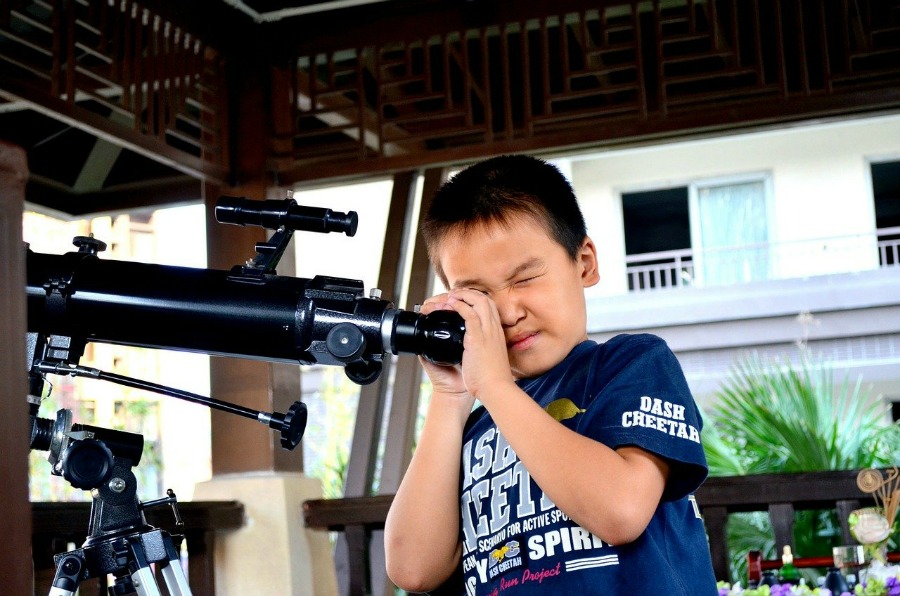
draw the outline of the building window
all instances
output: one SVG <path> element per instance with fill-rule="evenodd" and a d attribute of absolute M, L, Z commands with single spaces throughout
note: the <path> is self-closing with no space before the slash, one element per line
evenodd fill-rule
<path fill-rule="evenodd" d="M 891 162 L 873 163 L 871 168 L 872 187 L 879 247 L 880 267 L 900 265 L 900 160 Z"/>
<path fill-rule="evenodd" d="M 767 279 L 769 271 L 769 224 L 767 215 L 768 185 L 764 177 L 695 182 L 690 187 L 691 239 L 694 257 L 694 282 L 698 285 L 727 285 Z"/>
<path fill-rule="evenodd" d="M 690 260 L 691 237 L 687 187 L 672 188 L 622 194 L 623 215 L 626 256 L 630 291 L 689 285 L 692 276 Z"/>
<path fill-rule="evenodd" d="M 769 231 L 768 204 L 771 194 L 769 177 L 765 175 L 749 176 L 697 181 L 685 186 L 622 194 L 628 281 L 630 291 L 690 286 L 728 285 L 769 278 Z"/>

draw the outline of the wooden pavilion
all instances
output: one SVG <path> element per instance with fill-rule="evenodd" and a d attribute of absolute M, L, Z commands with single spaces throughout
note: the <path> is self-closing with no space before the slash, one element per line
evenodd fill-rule
<path fill-rule="evenodd" d="M 21 212 L 24 202 L 72 217 L 203 200 L 209 211 L 222 193 L 263 199 L 271 189 L 331 184 L 374 177 L 394 177 L 388 230 L 403 230 L 418 176 L 423 176 L 425 202 L 450 168 L 489 155 L 512 152 L 551 154 L 622 147 L 900 110 L 900 0 L 538 0 L 373 0 L 367 1 L 252 0 L 6 0 L 0 3 L 0 258 L 0 367 L 7 378 L 0 391 L 0 478 L 5 593 L 24 594 L 31 590 L 31 576 L 15 571 L 31 568 L 32 513 L 27 496 L 27 440 L 22 399 L 26 392 L 21 345 L 26 311 L 22 295 Z M 213 474 L 300 470 L 300 462 L 281 451 L 266 434 L 224 415 L 213 415 Z M 398 362 L 379 489 L 387 494 L 398 485 L 412 446 L 419 380 L 415 362 Z M 212 392 L 220 398 L 264 411 L 282 410 L 279 366 L 270 362 L 212 362 Z M 347 497 L 371 495 L 387 386 L 381 380 L 364 388 L 347 473 Z M 245 248 L 264 238 L 262 230 L 210 224 L 207 230 L 210 268 L 228 268 L 246 257 Z M 377 286 L 396 289 L 400 280 L 401 233 L 388 233 Z M 408 301 L 421 301 L 431 284 L 424 248 L 415 245 Z"/>

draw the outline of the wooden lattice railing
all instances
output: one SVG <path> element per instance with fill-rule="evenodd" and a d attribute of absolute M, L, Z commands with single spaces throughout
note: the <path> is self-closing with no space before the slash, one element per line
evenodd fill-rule
<path fill-rule="evenodd" d="M 733 126 L 859 111 L 896 104 L 900 70 L 900 0 L 787 1 L 700 0 L 656 1 L 617 0 L 573 3 L 561 2 L 553 14 L 514 10 L 528 16 L 500 18 L 477 27 L 435 23 L 421 30 L 385 32 L 378 43 L 364 44 L 348 35 L 309 39 L 296 57 L 292 88 L 294 129 L 279 144 L 283 164 L 293 164 L 295 178 L 315 178 L 372 168 L 471 158 L 491 153 L 588 144 L 597 145 Z"/>
<path fill-rule="evenodd" d="M 184 527 L 176 528 L 172 512 L 167 508 L 147 509 L 145 515 L 148 523 L 152 526 L 183 536 L 187 554 L 187 577 L 193 594 L 215 594 L 215 579 L 214 557 L 217 531 L 241 528 L 244 522 L 242 504 L 233 501 L 211 502 L 197 502 L 185 501 L 178 504 L 179 511 L 184 523 Z M 86 502 L 34 502 L 32 506 L 33 526 L 32 543 L 35 572 L 35 594 L 48 594 L 55 572 L 54 555 L 71 550 L 72 545 L 79 546 L 84 542 L 88 529 L 91 504 Z M 106 578 L 82 582 L 80 594 L 106 595 Z"/>
<path fill-rule="evenodd" d="M 733 513 L 753 511 L 767 511 L 771 521 L 776 545 L 795 545 L 792 532 L 795 511 L 815 509 L 836 509 L 841 523 L 843 544 L 856 544 L 847 524 L 849 513 L 855 509 L 872 503 L 872 498 L 861 492 L 856 483 L 857 471 L 752 475 L 737 477 L 711 477 L 694 493 L 706 525 L 715 574 L 718 579 L 729 579 L 730 571 L 726 532 L 728 516 Z M 307 501 L 304 506 L 306 526 L 353 533 L 357 548 L 351 550 L 355 557 L 349 562 L 350 584 L 361 588 L 369 584 L 365 575 L 369 566 L 367 544 L 372 532 L 382 528 L 393 496 L 387 496 Z M 800 558 L 800 566 L 825 565 L 827 561 Z M 776 568 L 777 562 L 764 562 L 764 568 Z"/>
<path fill-rule="evenodd" d="M 194 34 L 159 16 L 135 0 L 75 0 L 64 2 L 11 0 L 0 3 L 0 109 L 10 111 L 32 107 L 86 127 L 98 134 L 123 141 L 125 145 L 168 160 L 171 165 L 198 176 L 223 179 L 227 164 L 227 154 L 224 64 L 221 55 Z"/>

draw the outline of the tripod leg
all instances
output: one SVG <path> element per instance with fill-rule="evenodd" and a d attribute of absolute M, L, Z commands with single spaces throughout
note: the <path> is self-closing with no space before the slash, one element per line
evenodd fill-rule
<path fill-rule="evenodd" d="M 131 561 L 130 570 L 131 568 L 130 579 L 135 591 L 140 596 L 160 596 L 161 594 L 158 586 L 150 563 L 144 549 L 144 544 L 138 539 L 129 538 L 127 542 Z"/>
<path fill-rule="evenodd" d="M 161 571 L 166 583 L 170 596 L 191 596 L 190 589 L 181 566 L 179 554 L 175 549 L 170 535 L 160 530 L 155 530 L 128 539 L 128 546 L 131 563 L 131 579 L 136 593 L 140 596 L 159 596 L 160 592 L 150 563 L 155 562 L 161 564 Z"/>
<path fill-rule="evenodd" d="M 161 571 L 171 596 L 191 596 L 190 588 L 182 567 L 179 554 L 175 549 L 174 544 L 170 535 L 164 533 L 163 538 L 167 556 L 167 561 L 164 562 Z"/>
<path fill-rule="evenodd" d="M 85 569 L 84 564 L 84 558 L 80 551 L 75 550 L 60 556 L 57 561 L 57 567 L 51 588 L 49 592 L 49 596 L 73 596 L 77 590 Z"/>

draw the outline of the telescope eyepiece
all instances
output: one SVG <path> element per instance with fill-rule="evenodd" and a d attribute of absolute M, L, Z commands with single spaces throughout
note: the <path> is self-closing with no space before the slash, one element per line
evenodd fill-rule
<path fill-rule="evenodd" d="M 461 316 L 454 311 L 438 310 L 425 315 L 410 311 L 399 311 L 394 314 L 390 344 L 392 354 L 413 353 L 421 356 L 430 362 L 441 365 L 452 365 L 460 363 L 462 359 L 465 324 Z"/>
<path fill-rule="evenodd" d="M 323 208 L 300 206 L 292 199 L 255 201 L 240 197 L 222 196 L 217 202 L 215 209 L 215 217 L 218 222 L 239 225 L 251 225 L 276 230 L 283 227 L 290 230 L 329 233 L 333 232 L 344 233 L 348 236 L 355 236 L 358 224 L 358 214 L 353 211 L 345 213 Z"/>

